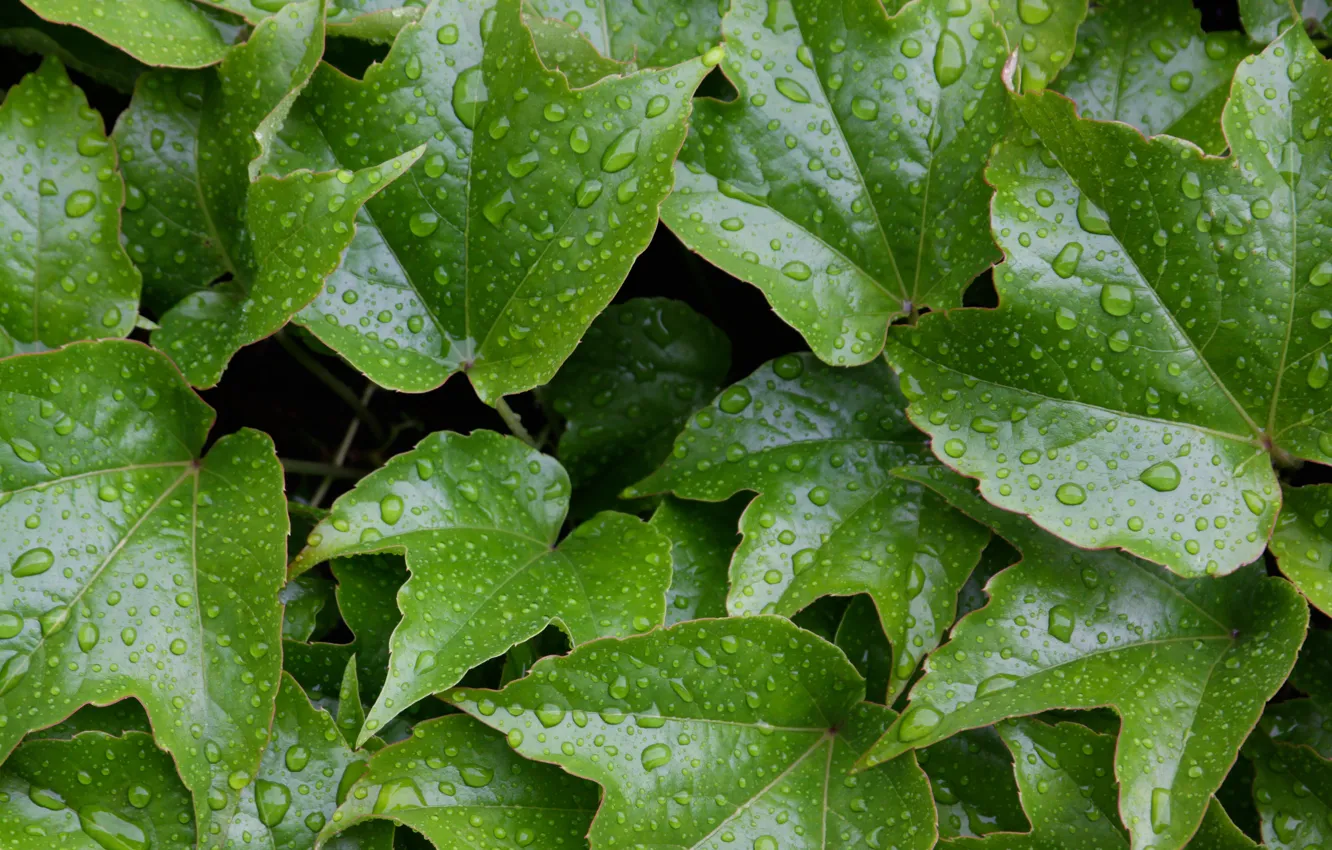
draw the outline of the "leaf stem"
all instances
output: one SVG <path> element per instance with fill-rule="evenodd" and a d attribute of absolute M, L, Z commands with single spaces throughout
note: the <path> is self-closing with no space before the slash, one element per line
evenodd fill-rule
<path fill-rule="evenodd" d="M 532 436 L 523 425 L 519 416 L 509 407 L 504 398 L 500 397 L 496 400 L 495 408 L 513 435 L 517 437 L 532 448 L 539 450 L 541 446 Z"/>
<path fill-rule="evenodd" d="M 365 423 L 373 433 L 377 441 L 383 441 L 387 434 L 382 424 L 378 419 L 347 385 L 313 357 L 298 340 L 294 340 L 285 330 L 275 335 L 277 340 L 290 356 L 333 392 L 354 411 L 357 418 Z"/>

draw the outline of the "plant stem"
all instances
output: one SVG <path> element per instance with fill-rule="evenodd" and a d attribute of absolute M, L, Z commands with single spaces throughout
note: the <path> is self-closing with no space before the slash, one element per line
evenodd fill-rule
<path fill-rule="evenodd" d="M 276 334 L 276 338 L 289 355 L 346 403 L 374 434 L 376 440 L 383 441 L 386 436 L 385 429 L 378 419 L 347 385 L 313 357 L 299 341 L 292 339 L 285 330 Z"/>
<path fill-rule="evenodd" d="M 359 417 L 352 419 L 339 446 L 334 458 L 333 466 L 340 468 L 345 461 L 347 454 L 363 420 Z M 317 508 L 327 494 L 334 480 L 334 476 L 326 474 L 311 500 L 311 506 Z M 371 381 L 366 387 L 362 395 L 358 401 L 362 407 L 366 407 L 373 396 L 377 386 Z"/>
<path fill-rule="evenodd" d="M 540 445 L 531 435 L 523 425 L 519 416 L 509 406 L 501 396 L 496 402 L 495 409 L 505 422 L 512 434 L 534 449 L 540 449 Z"/>

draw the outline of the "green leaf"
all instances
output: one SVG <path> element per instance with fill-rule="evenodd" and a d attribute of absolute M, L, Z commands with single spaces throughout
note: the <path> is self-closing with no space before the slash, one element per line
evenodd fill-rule
<path fill-rule="evenodd" d="M 877 608 L 870 596 L 861 594 L 852 598 L 845 611 L 834 635 L 834 642 L 846 655 L 861 676 L 866 679 L 866 691 L 868 701 L 887 703 L 892 683 L 893 658 L 891 645 L 881 624 Z"/>
<path fill-rule="evenodd" d="M 1313 31 L 1326 31 L 1332 23 L 1332 7 L 1327 0 L 1239 0 L 1239 9 L 1243 26 L 1252 39 L 1259 44 L 1266 44 L 1274 40 L 1298 18 Z"/>
<path fill-rule="evenodd" d="M 1282 498 L 1271 462 L 1332 459 L 1332 421 L 1322 323 L 1332 320 L 1321 286 L 1332 277 L 1332 255 L 1323 243 L 1302 244 L 1326 214 L 1320 188 L 1332 171 L 1332 138 L 1319 130 L 1325 103 L 1332 99 L 1332 69 L 1297 28 L 1240 68 L 1223 118 L 1232 158 L 1207 158 L 1191 145 L 1164 136 L 1149 140 L 1121 124 L 1079 120 L 1070 101 L 1052 92 L 1016 99 L 1028 127 L 998 147 L 987 176 L 997 188 L 992 225 L 1009 257 L 994 273 L 1001 306 L 931 315 L 891 336 L 887 355 L 903 377 L 913 422 L 935 438 L 935 453 L 953 469 L 979 479 L 986 500 L 1029 515 L 1044 528 L 1082 547 L 1118 546 L 1189 576 L 1229 572 L 1261 555 Z"/>
<path fill-rule="evenodd" d="M 418 726 L 410 740 L 387 747 L 371 757 L 366 773 L 352 786 L 344 804 L 324 830 L 321 839 L 367 821 L 391 821 L 417 830 L 441 850 L 469 850 L 481 847 L 586 847 L 586 833 L 597 803 L 596 788 L 589 783 L 570 779 L 555 768 L 528 762 L 513 753 L 502 739 L 468 717 L 456 715 L 428 721 Z"/>
<path fill-rule="evenodd" d="M 450 697 L 466 712 L 506 734 L 510 746 L 526 758 L 557 764 L 604 787 L 603 801 L 589 836 L 593 847 L 652 846 L 678 848 L 747 847 L 890 847 L 925 850 L 935 843 L 934 815 L 926 779 L 911 756 L 854 777 L 850 772 L 857 755 L 895 716 L 885 707 L 863 702 L 863 682 L 837 648 L 777 617 L 756 617 L 687 622 L 628 639 L 598 641 L 537 663 L 529 676 L 498 691 L 456 690 Z"/>
<path fill-rule="evenodd" d="M 1008 42 L 1018 54 L 1016 68 L 1021 90 L 1036 91 L 1045 87 L 1073 57 L 1076 35 L 1088 12 L 1089 0 L 990 0 L 997 19 L 1006 33 Z"/>
<path fill-rule="evenodd" d="M 952 622 L 958 591 L 977 562 L 988 537 L 986 530 L 951 509 L 927 489 L 892 476 L 891 469 L 927 457 L 921 435 L 905 422 L 902 399 L 891 371 L 880 361 L 852 370 L 830 367 L 809 354 L 781 356 L 726 390 L 691 419 L 663 467 L 632 489 L 635 494 L 670 491 L 681 498 L 720 501 L 743 490 L 758 492 L 739 522 L 744 538 L 732 561 L 728 610 L 733 614 L 777 613 L 789 617 L 823 596 L 867 593 L 874 597 L 885 632 L 894 646 L 894 695 Z"/>
<path fill-rule="evenodd" d="M 0 768 L 0 835 L 4 835 L 6 850 L 49 850 L 52 846 L 68 850 L 186 850 L 195 846 L 190 797 L 177 775 L 171 757 L 156 748 L 150 735 L 131 731 L 118 738 L 101 732 L 85 732 L 66 740 L 43 740 L 26 742 Z"/>
<path fill-rule="evenodd" d="M 1070 722 L 1051 725 L 1030 718 L 1005 722 L 998 727 L 1004 743 L 1011 751 L 1023 806 L 1032 824 L 1029 834 L 995 833 L 983 838 L 963 838 L 941 845 L 960 850 L 1055 850 L 1068 847 L 1114 850 L 1131 846 L 1116 810 L 1116 784 L 1113 770 L 1115 739 Z M 1187 845 L 1198 850 L 1243 850 L 1257 847 L 1234 826 L 1218 802 L 1211 800 L 1197 835 Z M 1161 814 L 1169 818 L 1168 808 Z"/>
<path fill-rule="evenodd" d="M 531 5 L 543 16 L 560 19 L 576 28 L 601 53 L 621 60 L 634 61 L 641 67 L 656 67 L 674 64 L 701 55 L 721 40 L 721 13 L 727 5 L 716 0 L 676 0 L 670 3 L 651 4 L 633 0 L 531 0 Z"/>
<path fill-rule="evenodd" d="M 709 66 L 699 59 L 665 70 L 606 77 L 588 88 L 571 90 L 565 76 L 542 65 L 514 0 L 471 0 L 429 6 L 420 21 L 403 29 L 385 61 L 357 80 L 322 65 L 283 130 L 283 148 L 271 167 L 361 167 L 423 143 L 427 151 L 408 179 L 397 182 L 364 208 L 346 262 L 297 320 L 381 386 L 410 391 L 433 389 L 455 372 L 465 372 L 485 402 L 547 382 L 618 288 L 635 256 L 645 248 L 655 228 L 658 206 L 670 188 L 672 161 L 682 141 L 693 90 Z"/>
<path fill-rule="evenodd" d="M 1283 487 L 1283 504 L 1271 542 L 1271 550 L 1281 570 L 1317 609 L 1332 616 L 1332 529 L 1326 527 L 1332 512 L 1332 484 L 1304 487 Z"/>
<path fill-rule="evenodd" d="M 1274 741 L 1261 734 L 1254 734 L 1245 747 L 1255 767 L 1254 797 L 1259 813 L 1264 846 L 1276 850 L 1304 850 L 1332 840 L 1332 761 L 1322 757 L 1310 747 Z"/>
<path fill-rule="evenodd" d="M 147 708 L 157 740 L 173 755 L 186 785 L 193 793 L 201 847 L 222 847 L 239 794 L 258 766 L 278 682 L 281 609 L 278 600 L 287 523 L 281 469 L 268 437 L 248 429 L 222 438 L 200 457 L 212 415 L 163 355 L 131 341 L 104 341 L 0 361 L 0 556 L 4 630 L 0 651 L 0 754 L 10 751 L 26 731 L 59 722 L 88 701 L 102 706 L 132 695 Z"/>
<path fill-rule="evenodd" d="M 207 12 L 188 0 L 21 0 L 25 5 L 42 18 L 53 23 L 76 26 L 121 49 L 148 65 L 195 68 L 211 65 L 222 60 L 229 46 L 225 26 L 218 26 Z"/>
<path fill-rule="evenodd" d="M 995 728 L 986 728 L 964 731 L 917 752 L 917 758 L 930 780 L 937 811 L 941 838 L 984 836 L 995 832 L 1022 833 L 1030 829 L 1022 808 L 1017 785 L 1008 779 L 1014 768 L 1013 757 Z"/>
<path fill-rule="evenodd" d="M 336 0 L 329 5 L 326 19 L 330 34 L 379 42 L 390 42 L 402 27 L 416 20 L 421 14 L 420 3 L 406 3 L 402 0 L 356 0 L 347 3 Z M 206 0 L 204 1 L 238 15 L 254 25 L 289 4 L 290 0 Z"/>
<path fill-rule="evenodd" d="M 290 569 L 295 574 L 331 558 L 387 550 L 405 552 L 412 576 L 397 594 L 404 620 L 392 635 L 388 680 L 368 716 L 361 741 L 416 701 L 457 684 L 466 671 L 557 622 L 576 644 L 598 637 L 643 631 L 664 621 L 666 591 L 671 579 L 670 541 L 634 517 L 608 512 L 596 515 L 555 546 L 569 503 L 569 477 L 558 463 L 513 438 L 482 430 L 466 437 L 447 432 L 433 435 L 369 476 L 335 503 L 329 518 L 321 522 Z"/>
<path fill-rule="evenodd" d="M 656 298 L 635 300 L 612 306 L 595 320 L 578 348 L 542 392 L 543 399 L 568 423 L 558 442 L 557 456 L 569 471 L 575 494 L 575 515 L 583 516 L 617 506 L 620 491 L 651 473 L 670 453 L 674 437 L 689 416 L 718 391 L 730 366 L 730 342 L 717 327 L 680 301 Z"/>
<path fill-rule="evenodd" d="M 233 829 L 268 846 L 290 850 L 310 850 L 353 784 L 367 770 L 368 754 L 353 752 L 344 741 L 331 715 L 312 706 L 296 681 L 284 673 L 279 691 L 273 725 L 263 759 L 255 778 L 242 793 L 241 809 L 233 823 Z M 391 850 L 393 827 L 384 822 L 359 831 L 362 850 Z"/>
<path fill-rule="evenodd" d="M 123 92 L 132 91 L 136 80 L 147 68 L 135 59 L 77 27 L 53 24 L 39 17 L 21 3 L 7 3 L 0 11 L 0 44 L 22 52 L 56 56 L 70 68 Z"/>
<path fill-rule="evenodd" d="M 1079 43 L 1070 64 L 1050 87 L 1074 100 L 1083 118 L 1124 121 L 1151 135 L 1166 133 L 1193 141 L 1209 153 L 1221 153 L 1227 146 L 1219 125 L 1235 67 L 1249 52 L 1247 38 L 1236 32 L 1201 33 L 1200 14 L 1188 0 L 1161 0 L 1148 4 L 1124 0 L 1102 0 L 1093 7 L 1079 31 Z"/>
<path fill-rule="evenodd" d="M 1081 551 L 1039 530 L 1029 520 L 986 504 L 966 480 L 933 469 L 905 473 L 938 489 L 950 502 L 988 524 L 1023 553 L 1023 560 L 989 581 L 990 604 L 962 619 L 926 663 L 927 673 L 912 688 L 910 707 L 866 757 L 866 765 L 1008 717 L 1059 708 L 1112 707 L 1123 721 L 1114 770 L 1122 782 L 1119 809 L 1132 834 L 1134 848 L 1180 849 L 1198 826 L 1246 736 L 1292 667 L 1307 624 L 1308 608 L 1287 581 L 1266 577 L 1260 563 L 1219 579 L 1192 582 L 1114 550 Z"/>
<path fill-rule="evenodd" d="M 59 58 L 47 57 L 38 69 L 9 90 L 0 109 L 0 182 L 4 187 L 5 206 L 0 221 L 6 233 L 0 273 L 0 336 L 8 335 L 22 349 L 54 347 L 73 340 L 128 335 L 136 317 L 141 279 L 119 241 L 119 221 L 124 192 L 114 150 L 107 140 L 100 115 L 91 109 L 82 91 L 71 83 Z"/>
<path fill-rule="evenodd" d="M 317 576 L 303 575 L 286 584 L 279 597 L 283 605 L 283 640 L 303 642 L 309 641 L 316 632 L 322 634 L 339 622 L 334 605 L 336 583 Z"/>
<path fill-rule="evenodd" d="M 779 316 L 796 328 L 822 360 L 844 366 L 866 363 L 879 355 L 889 321 L 920 306 L 959 307 L 963 288 L 999 258 L 984 226 L 992 192 L 982 179 L 986 155 L 1007 125 L 1007 101 L 1001 76 L 1006 43 L 985 2 L 962 4 L 931 0 L 908 4 L 890 19 L 876 0 L 856 0 L 832 11 L 812 0 L 736 0 L 723 23 L 728 40 L 747 47 L 729 52 L 724 68 L 740 94 L 733 102 L 699 99 L 689 140 L 677 169 L 677 190 L 662 208 L 663 221 L 691 248 L 722 269 L 760 288 Z"/>
<path fill-rule="evenodd" d="M 740 539 L 736 529 L 744 504 L 743 500 L 732 500 L 718 505 L 665 498 L 653 514 L 649 525 L 671 541 L 672 580 L 667 594 L 666 623 L 672 624 L 689 620 L 726 616 L 726 598 L 729 586 L 728 569 Z"/>

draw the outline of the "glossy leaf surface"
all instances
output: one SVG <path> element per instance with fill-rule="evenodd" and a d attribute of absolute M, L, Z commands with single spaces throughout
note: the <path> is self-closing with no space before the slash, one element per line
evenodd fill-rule
<path fill-rule="evenodd" d="M 1264 846 L 1281 850 L 1294 850 L 1315 847 L 1332 839 L 1332 762 L 1308 746 L 1270 740 L 1256 733 L 1245 747 L 1255 766 L 1254 796 L 1260 817 Z"/>
<path fill-rule="evenodd" d="M 1314 31 L 1325 30 L 1332 22 L 1332 6 L 1325 0 L 1239 0 L 1238 5 L 1243 26 L 1254 41 L 1263 44 L 1273 41 L 1298 18 L 1307 27 Z"/>
<path fill-rule="evenodd" d="M 505 734 L 510 746 L 525 757 L 556 764 L 603 786 L 604 798 L 588 837 L 595 849 L 635 843 L 676 848 L 751 847 L 857 847 L 929 848 L 936 838 L 928 784 L 911 755 L 856 777 L 849 773 L 858 751 L 892 721 L 890 710 L 864 701 L 863 681 L 836 648 L 779 617 L 756 617 L 687 622 L 629 639 L 598 641 L 575 648 L 570 655 L 538 661 L 528 676 L 499 691 L 458 690 L 450 696 L 461 709 Z"/>
<path fill-rule="evenodd" d="M 601 53 L 621 60 L 634 61 L 640 68 L 671 65 L 702 54 L 721 40 L 721 14 L 726 6 L 713 0 L 678 0 L 672 3 L 652 4 L 627 0 L 532 0 L 532 7 L 546 17 L 559 19 L 573 26 Z"/>
<path fill-rule="evenodd" d="M 1003 27 L 1010 47 L 1018 54 L 1017 79 L 1020 90 L 1031 92 L 1044 88 L 1074 56 L 1075 39 L 1081 24 L 1088 13 L 1089 0 L 989 0 L 995 16 Z"/>
<path fill-rule="evenodd" d="M 868 593 L 875 599 L 884 629 L 893 645 L 896 691 L 952 621 L 957 594 L 989 537 L 984 529 L 954 511 L 927 489 L 893 476 L 891 470 L 927 456 L 919 434 L 905 422 L 903 401 L 891 372 L 882 361 L 852 370 L 830 367 L 809 354 L 782 356 L 723 392 L 692 418 L 663 467 L 633 488 L 640 493 L 669 491 L 682 498 L 718 501 L 742 491 L 758 491 L 739 522 L 744 538 L 732 561 L 728 608 L 732 614 L 777 613 L 788 617 L 823 596 Z"/>
<path fill-rule="evenodd" d="M 730 365 L 730 342 L 718 328 L 682 302 L 666 299 L 638 299 L 609 307 L 593 324 L 574 353 L 543 391 L 543 396 L 567 425 L 559 439 L 557 455 L 568 470 L 575 494 L 575 513 L 582 515 L 620 506 L 619 492 L 654 471 L 670 453 L 674 438 L 687 418 L 720 389 Z"/>
<path fill-rule="evenodd" d="M 1251 51 L 1246 39 L 1237 32 L 1202 33 L 1199 24 L 1199 13 L 1188 0 L 1159 0 L 1148 5 L 1127 0 L 1104 0 L 1093 6 L 1078 32 L 1078 45 L 1071 62 L 1050 87 L 1074 100 L 1082 118 L 1125 121 L 1149 135 L 1166 133 L 1192 141 L 1209 153 L 1221 153 L 1227 145 L 1221 131 L 1221 117 L 1235 67 Z"/>
<path fill-rule="evenodd" d="M 1327 614 L 1332 614 L 1332 529 L 1327 529 L 1328 521 L 1332 516 L 1332 485 L 1318 485 L 1300 488 L 1288 487 L 1283 488 L 1283 505 L 1271 543 L 1271 549 L 1281 570 L 1300 590 L 1314 607 Z"/>
<path fill-rule="evenodd" d="M 297 573 L 330 558 L 386 550 L 405 552 L 412 576 L 397 594 L 404 621 L 392 633 L 389 678 L 368 716 L 361 741 L 419 699 L 456 684 L 467 670 L 558 622 L 576 644 L 601 636 L 633 634 L 663 622 L 666 592 L 671 580 L 670 541 L 635 517 L 609 512 L 596 515 L 555 546 L 569 503 L 569 477 L 558 463 L 514 439 L 483 431 L 468 437 L 446 432 L 429 437 L 411 451 L 398 456 L 335 503 L 329 518 L 319 524 L 291 568 Z"/>
<path fill-rule="evenodd" d="M 964 479 L 937 471 L 918 473 L 962 509 L 986 522 L 1022 552 L 1024 559 L 989 581 L 990 604 L 962 619 L 926 663 L 926 675 L 912 687 L 910 707 L 867 756 L 867 765 L 943 739 L 957 731 L 984 726 L 1013 715 L 1027 715 L 1054 708 L 1114 707 L 1123 722 L 1114 769 L 1122 783 L 1118 808 L 1136 847 L 1181 848 L 1197 827 L 1246 736 L 1294 663 L 1308 617 L 1306 606 L 1289 583 L 1265 575 L 1259 564 L 1221 579 L 1190 581 L 1116 551 L 1081 551 L 1036 528 L 1028 519 L 989 506 Z"/>
<path fill-rule="evenodd" d="M 141 279 L 120 243 L 118 232 L 124 189 L 115 152 L 106 137 L 101 117 L 89 107 L 83 92 L 72 84 L 59 58 L 49 58 L 8 92 L 0 109 L 0 183 L 4 188 L 4 206 L 0 221 L 7 233 L 0 254 L 0 349 L 54 347 L 78 339 L 124 336 L 134 327 Z"/>
<path fill-rule="evenodd" d="M 571 778 L 555 768 L 527 761 L 514 753 L 502 738 L 470 718 L 458 715 L 422 722 L 409 740 L 387 747 L 370 758 L 366 772 L 350 788 L 346 800 L 324 831 L 325 836 L 337 834 L 362 822 L 392 821 L 417 830 L 441 850 L 471 850 L 478 847 L 513 847 L 572 848 L 586 847 L 585 836 L 598 802 L 595 785 Z"/>
<path fill-rule="evenodd" d="M 735 499 L 718 505 L 665 498 L 652 515 L 650 526 L 671 541 L 672 580 L 667 595 L 666 623 L 670 624 L 696 619 L 725 616 L 729 565 L 740 540 L 736 530 L 743 503 Z"/>
<path fill-rule="evenodd" d="M 957 307 L 966 284 L 999 258 L 984 226 L 992 193 L 982 179 L 986 154 L 1007 126 L 1006 101 L 1001 74 L 1006 44 L 985 3 L 913 2 L 890 19 L 876 0 L 857 0 L 839 8 L 807 0 L 737 0 L 723 23 L 728 40 L 746 47 L 729 52 L 723 67 L 740 94 L 734 101 L 699 100 L 689 140 L 676 168 L 676 190 L 662 209 L 663 220 L 688 246 L 726 271 L 759 287 L 780 316 L 800 332 L 820 359 L 843 366 L 866 363 L 880 354 L 889 321 L 920 306 Z"/>
<path fill-rule="evenodd" d="M 1261 555 L 1282 498 L 1271 461 L 1332 459 L 1332 420 L 1329 416 L 1324 324 L 1332 262 L 1327 241 L 1315 237 L 1325 216 L 1321 187 L 1332 172 L 1332 137 L 1322 131 L 1322 113 L 1332 100 L 1332 69 L 1297 28 L 1239 68 L 1223 120 L 1233 157 L 1212 159 L 1171 138 L 1145 139 L 1125 125 L 1080 120 L 1064 97 L 1049 93 L 1017 99 L 1027 127 L 998 147 L 988 174 L 997 189 L 992 226 L 1009 258 L 994 272 L 1001 306 L 931 315 L 893 335 L 887 352 L 912 400 L 911 420 L 934 437 L 934 451 L 950 467 L 980 480 L 984 497 L 1083 547 L 1119 546 L 1188 576 L 1227 573 Z"/>
<path fill-rule="evenodd" d="M 68 24 L 84 29 L 149 65 L 191 68 L 203 67 L 222 61 L 228 46 L 224 28 L 219 28 L 205 11 L 189 0 L 23 0 L 24 4 L 42 18 L 57 24 Z"/>
<path fill-rule="evenodd" d="M 0 360 L 0 599 L 4 606 L 0 664 L 0 754 L 9 752 L 26 731 L 57 723 L 88 702 L 104 705 L 132 695 L 145 705 L 157 738 L 175 758 L 186 786 L 194 793 L 201 847 L 220 846 L 228 837 L 227 823 L 258 765 L 278 683 L 281 610 L 278 601 L 287 524 L 281 469 L 268 437 L 250 430 L 228 435 L 199 456 L 213 416 L 163 355 L 134 342 L 105 341 Z"/>
<path fill-rule="evenodd" d="M 15 751 L 0 769 L 0 830 L 8 850 L 144 850 L 188 850 L 196 845 L 189 792 L 182 786 L 171 757 L 154 747 L 151 735 L 135 731 L 117 737 L 100 732 L 85 732 L 66 740 L 31 740 Z"/>
<path fill-rule="evenodd" d="M 426 151 L 412 173 L 365 207 L 346 261 L 298 321 L 382 386 L 414 392 L 434 388 L 455 372 L 465 371 L 484 402 L 548 381 L 616 290 L 655 228 L 658 206 L 671 186 L 671 162 L 682 143 L 692 92 L 707 68 L 701 59 L 660 71 L 607 77 L 584 89 L 571 89 L 565 76 L 542 65 L 515 0 L 471 0 L 465 3 L 436 3 L 399 35 L 384 63 L 370 67 L 363 82 L 322 66 L 283 131 L 283 150 L 272 167 L 360 168 L 424 143 Z"/>
<path fill-rule="evenodd" d="M 929 747 L 917 751 L 917 758 L 930 780 L 938 815 L 940 838 L 979 837 L 998 832 L 1018 833 L 1027 832 L 1030 828 L 1019 797 L 1018 787 L 1011 779 L 1014 767 L 1013 756 L 995 728 L 988 727 L 961 732 Z"/>
<path fill-rule="evenodd" d="M 0 45 L 26 53 L 56 56 L 68 67 L 123 92 L 131 91 L 138 76 L 146 70 L 146 66 L 79 27 L 49 23 L 20 3 L 12 3 L 0 10 Z"/>

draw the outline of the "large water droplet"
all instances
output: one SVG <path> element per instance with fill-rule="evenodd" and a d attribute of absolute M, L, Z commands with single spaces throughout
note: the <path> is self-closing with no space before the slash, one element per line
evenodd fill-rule
<path fill-rule="evenodd" d="M 1327 385 L 1329 377 L 1329 363 L 1326 354 L 1320 350 L 1316 356 L 1308 371 L 1306 378 L 1309 388 L 1320 389 Z"/>
<path fill-rule="evenodd" d="M 459 768 L 459 772 L 465 784 L 469 787 L 479 788 L 487 786 L 493 780 L 493 770 L 487 767 L 471 765 L 466 765 Z"/>
<path fill-rule="evenodd" d="M 387 525 L 394 525 L 399 521 L 403 513 L 404 508 L 404 504 L 401 498 L 392 494 L 383 497 L 380 501 L 380 512 L 381 518 Z"/>
<path fill-rule="evenodd" d="M 1083 251 L 1083 246 L 1077 242 L 1069 242 L 1064 245 L 1051 263 L 1051 267 L 1058 276 L 1064 279 L 1068 279 L 1076 273 Z"/>
<path fill-rule="evenodd" d="M 1076 209 L 1077 217 L 1079 224 L 1086 232 L 1099 235 L 1109 235 L 1112 231 L 1107 214 L 1084 194 L 1080 196 Z"/>
<path fill-rule="evenodd" d="M 255 791 L 257 808 L 260 821 L 267 826 L 274 827 L 281 823 L 285 817 L 291 805 L 291 798 L 289 789 L 284 785 L 259 778 L 255 784 Z"/>
<path fill-rule="evenodd" d="M 20 555 L 13 563 L 11 569 L 12 575 L 16 577 L 27 577 L 39 575 L 50 569 L 54 563 L 54 555 L 50 549 L 43 547 L 38 547 L 29 550 Z"/>
<path fill-rule="evenodd" d="M 28 653 L 12 655 L 0 668 L 0 696 L 11 690 L 22 680 L 29 668 L 30 660 Z"/>
<path fill-rule="evenodd" d="M 672 753 L 669 747 L 664 744 L 658 743 L 647 746 L 641 753 L 641 761 L 644 769 L 650 771 L 666 765 L 671 761 Z"/>
<path fill-rule="evenodd" d="M 506 189 L 496 195 L 484 205 L 482 212 L 484 217 L 494 226 L 499 227 L 517 205 L 511 190 Z"/>
<path fill-rule="evenodd" d="M 1065 643 L 1070 642 L 1074 630 L 1075 624 L 1073 612 L 1067 606 L 1060 604 L 1052 607 L 1048 614 L 1047 632 L 1053 637 Z"/>
<path fill-rule="evenodd" d="M 1171 790 L 1163 788 L 1154 788 L 1151 797 L 1151 823 L 1153 831 L 1158 834 L 1164 831 L 1170 826 L 1172 818 L 1171 811 Z"/>
<path fill-rule="evenodd" d="M 421 211 L 413 214 L 409 220 L 409 228 L 414 235 L 422 238 L 430 236 L 439 228 L 439 215 L 432 211 Z"/>
<path fill-rule="evenodd" d="M 76 218 L 82 217 L 91 211 L 96 204 L 96 197 L 91 191 L 83 190 L 77 190 L 68 196 L 65 203 L 65 212 L 69 217 Z"/>
<path fill-rule="evenodd" d="M 1056 497 L 1062 504 L 1073 506 L 1080 505 L 1086 501 L 1086 493 L 1083 487 L 1074 483 L 1069 482 L 1061 485 L 1056 492 Z"/>
<path fill-rule="evenodd" d="M 937 44 L 934 59 L 934 73 L 941 87 L 947 87 L 957 82 L 962 76 L 966 67 L 966 56 L 965 49 L 959 37 L 951 31 L 945 29 L 941 34 Z"/>
<path fill-rule="evenodd" d="M 810 103 L 810 98 L 809 94 L 804 86 L 795 80 L 785 77 L 778 77 L 775 81 L 775 86 L 778 91 L 793 102 L 800 103 Z"/>
<path fill-rule="evenodd" d="M 99 637 L 99 631 L 97 626 L 90 622 L 85 622 L 79 628 L 77 634 L 77 641 L 80 648 L 83 652 L 90 652 L 96 647 Z"/>
<path fill-rule="evenodd" d="M 1134 300 L 1132 290 L 1127 286 L 1119 284 L 1104 284 L 1101 289 L 1100 302 L 1103 310 L 1110 315 L 1118 317 L 1127 315 L 1132 312 Z"/>
<path fill-rule="evenodd" d="M 421 790 L 412 779 L 403 777 L 386 782 L 381 786 L 374 805 L 374 812 L 380 814 L 402 810 L 423 808 L 425 803 Z"/>
<path fill-rule="evenodd" d="M 638 146 L 641 135 L 641 131 L 636 127 L 625 131 L 616 138 L 606 149 L 602 156 L 601 165 L 602 170 L 608 173 L 616 173 L 626 168 L 635 161 L 638 155 Z"/>
<path fill-rule="evenodd" d="M 1145 470 L 1140 476 L 1141 481 L 1158 492 L 1169 492 L 1175 490 L 1179 486 L 1181 478 L 1180 472 L 1174 463 L 1170 461 L 1163 461 Z"/>
<path fill-rule="evenodd" d="M 302 771 L 308 763 L 310 756 L 309 750 L 303 746 L 299 745 L 293 745 L 286 751 L 284 760 L 286 766 L 289 771 L 296 772 Z"/>
<path fill-rule="evenodd" d="M 938 711 L 928 705 L 918 705 L 908 710 L 902 719 L 898 729 L 898 739 L 903 742 L 908 742 L 922 738 L 939 725 L 944 717 Z"/>
<path fill-rule="evenodd" d="M 0 640 L 5 640 L 13 637 L 20 633 L 23 627 L 23 619 L 15 613 L 8 611 L 0 611 Z"/>
<path fill-rule="evenodd" d="M 475 127 L 488 98 L 481 67 L 477 66 L 468 69 L 459 74 L 455 81 L 452 94 L 452 106 L 455 114 L 460 122 L 470 129 Z"/>
<path fill-rule="evenodd" d="M 81 829 L 106 850 L 148 850 L 149 844 L 147 837 L 142 829 L 111 810 L 95 805 L 85 807 L 78 812 Z"/>
<path fill-rule="evenodd" d="M 977 687 L 976 694 L 978 698 L 990 695 L 999 691 L 1013 687 L 1017 680 L 1016 676 L 1005 674 L 995 674 L 982 681 Z"/>
<path fill-rule="evenodd" d="M 1023 23 L 1029 26 L 1035 26 L 1043 23 L 1051 17 L 1053 10 L 1050 0 L 1018 0 L 1018 14 Z"/>

